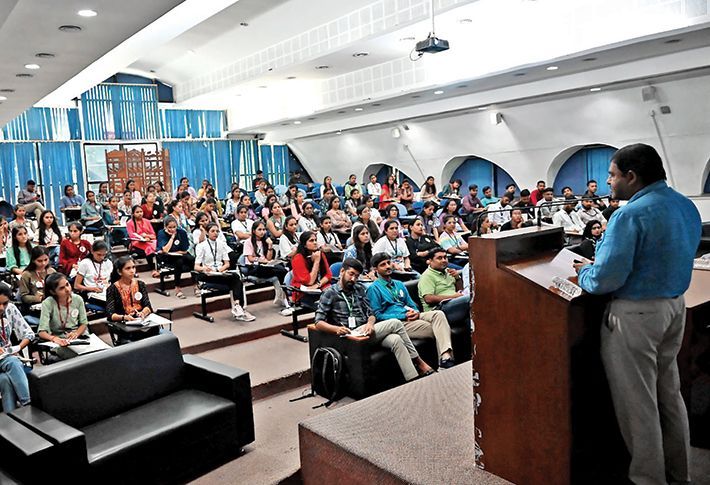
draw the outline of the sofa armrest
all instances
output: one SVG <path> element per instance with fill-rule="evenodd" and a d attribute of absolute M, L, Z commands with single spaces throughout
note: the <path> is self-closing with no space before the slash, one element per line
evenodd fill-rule
<path fill-rule="evenodd" d="M 254 441 L 254 426 L 250 377 L 248 371 L 218 363 L 195 355 L 184 355 L 186 383 L 189 387 L 225 398 L 236 404 L 239 441 L 240 447 Z"/>
<path fill-rule="evenodd" d="M 21 477 L 29 482 L 33 481 L 38 476 L 39 470 L 45 469 L 52 465 L 51 457 L 53 456 L 52 443 L 23 425 L 12 419 L 3 412 L 0 416 L 0 453 L 3 469 L 16 477 Z M 0 475 L 0 483 L 5 483 Z"/>
<path fill-rule="evenodd" d="M 84 466 L 88 465 L 86 442 L 84 433 L 58 420 L 42 410 L 31 405 L 16 409 L 10 413 L 9 417 L 51 443 L 59 463 L 63 465 L 71 465 Z"/>

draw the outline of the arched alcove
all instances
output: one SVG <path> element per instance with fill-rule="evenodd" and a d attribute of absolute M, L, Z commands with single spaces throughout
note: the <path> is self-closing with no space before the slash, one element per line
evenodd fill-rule
<path fill-rule="evenodd" d="M 379 183 L 384 184 L 388 177 L 395 169 L 389 165 L 381 164 L 371 164 L 364 171 L 362 179 L 362 183 L 366 185 L 369 181 L 370 174 L 375 174 Z M 401 184 L 403 180 L 408 180 L 416 192 L 419 190 L 418 186 L 410 176 L 400 170 L 397 170 L 397 183 Z"/>
<path fill-rule="evenodd" d="M 571 187 L 574 193 L 580 195 L 586 191 L 587 180 L 596 180 L 598 184 L 597 195 L 608 195 L 609 189 L 607 183 L 609 162 L 617 149 L 611 146 L 602 144 L 582 145 L 568 148 L 555 157 L 548 173 L 548 180 L 554 180 L 553 185 L 556 194 L 561 193 L 562 187 L 567 186 Z"/>
<path fill-rule="evenodd" d="M 491 161 L 475 156 L 465 156 L 463 157 L 455 157 L 446 164 L 442 173 L 444 178 L 438 190 L 443 190 L 444 184 L 452 180 L 459 179 L 463 182 L 463 188 L 462 192 L 467 193 L 467 187 L 471 184 L 477 184 L 479 187 L 479 194 L 484 186 L 492 186 L 494 194 L 501 195 L 505 190 L 505 186 L 515 182 L 511 176 L 503 169 Z"/>
<path fill-rule="evenodd" d="M 704 182 L 704 187 L 702 193 L 705 194 L 710 194 L 710 159 L 706 165 L 706 167 L 703 176 L 705 183 Z"/>

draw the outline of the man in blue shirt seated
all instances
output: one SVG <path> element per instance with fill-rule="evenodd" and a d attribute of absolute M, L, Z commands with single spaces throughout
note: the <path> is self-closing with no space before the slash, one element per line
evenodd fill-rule
<path fill-rule="evenodd" d="M 402 282 L 392 279 L 393 266 L 389 256 L 384 253 L 378 253 L 372 256 L 371 265 L 378 273 L 378 279 L 367 289 L 367 297 L 377 320 L 397 319 L 402 321 L 406 330 L 410 337 L 419 338 L 435 338 L 441 368 L 451 368 L 454 364 L 451 340 L 451 332 L 449 324 L 444 313 L 439 310 L 420 313 L 416 304 L 412 299 L 408 291 Z"/>
<path fill-rule="evenodd" d="M 367 299 L 364 286 L 358 283 L 358 279 L 363 270 L 362 264 L 354 258 L 346 258 L 343 262 L 338 283 L 327 288 L 320 297 L 315 317 L 316 326 L 318 330 L 346 337 L 352 333 L 364 335 L 391 351 L 395 357 L 406 381 L 414 379 L 421 375 L 428 375 L 435 372 L 419 355 L 400 320 L 392 319 L 377 322 Z"/>
<path fill-rule="evenodd" d="M 628 204 L 613 213 L 602 241 L 598 243 L 594 264 L 575 264 L 581 287 L 589 293 L 612 295 L 601 330 L 601 353 L 619 425 L 631 458 L 629 478 L 632 483 L 689 483 L 689 430 L 687 413 L 680 391 L 680 381 L 676 358 L 682 344 L 685 320 L 684 292 L 689 288 L 695 252 L 700 241 L 701 225 L 698 211 L 690 200 L 667 186 L 662 160 L 653 147 L 636 143 L 618 150 L 611 159 L 608 181 L 612 198 L 628 200 Z M 670 226 L 667 221 L 680 221 Z"/>

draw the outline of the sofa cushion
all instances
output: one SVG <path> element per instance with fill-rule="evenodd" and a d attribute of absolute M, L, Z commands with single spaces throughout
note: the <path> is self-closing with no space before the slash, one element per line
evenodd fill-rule
<path fill-rule="evenodd" d="M 120 456 L 122 464 L 128 462 L 133 454 L 144 454 L 151 445 L 156 445 L 169 450 L 175 450 L 181 446 L 179 438 L 173 439 L 172 435 L 193 436 L 197 439 L 209 435 L 211 429 L 231 426 L 233 429 L 236 416 L 235 404 L 223 398 L 195 390 L 182 390 L 123 413 L 88 426 L 82 429 L 86 437 L 89 463 L 93 466 L 101 466 L 103 462 Z"/>
<path fill-rule="evenodd" d="M 59 420 L 76 428 L 81 428 L 171 393 L 181 388 L 183 384 L 183 361 L 178 340 L 173 334 L 166 333 L 123 346 L 85 355 L 34 370 L 28 377 L 29 381 L 32 404 Z"/>

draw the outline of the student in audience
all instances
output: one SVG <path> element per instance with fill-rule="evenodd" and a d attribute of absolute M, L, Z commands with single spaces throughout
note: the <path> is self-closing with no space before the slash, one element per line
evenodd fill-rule
<path fill-rule="evenodd" d="M 491 204 L 498 202 L 498 198 L 494 197 L 492 192 L 492 188 L 489 186 L 485 186 L 482 190 L 484 196 L 481 200 L 481 203 L 484 208 Z"/>
<path fill-rule="evenodd" d="M 442 248 L 433 248 L 428 257 L 429 262 L 428 267 L 423 273 L 418 283 L 418 294 L 424 310 L 426 312 L 434 310 L 443 303 L 463 296 L 463 283 L 461 275 L 456 271 L 448 267 L 448 255 Z"/>
<path fill-rule="evenodd" d="M 110 246 L 118 244 L 127 246 L 128 235 L 126 230 L 124 221 L 126 220 L 128 214 L 126 214 L 119 209 L 118 203 L 118 199 L 115 195 L 108 198 L 108 206 L 103 212 L 102 218 L 104 225 L 109 232 L 107 236 L 107 242 L 110 243 Z M 122 227 L 110 227 L 112 226 L 124 226 Z"/>
<path fill-rule="evenodd" d="M 235 319 L 241 321 L 252 321 L 257 319 L 241 306 L 240 302 L 244 293 L 241 279 L 238 273 L 228 272 L 230 265 L 230 256 L 231 248 L 223 241 L 219 240 L 219 229 L 217 225 L 211 223 L 208 227 L 208 238 L 196 247 L 196 257 L 194 261 L 194 268 L 198 275 L 198 279 L 208 288 L 214 288 L 218 289 L 227 288 L 231 290 L 230 296 L 231 300 L 232 314 Z M 260 220 L 257 224 L 262 224 Z"/>
<path fill-rule="evenodd" d="M 413 269 L 419 273 L 425 271 L 427 267 L 427 258 L 430 250 L 438 246 L 436 239 L 432 236 L 427 234 L 424 223 L 419 219 L 416 219 L 410 227 L 410 233 L 406 240 L 406 244 L 410 255 L 410 261 Z"/>
<path fill-rule="evenodd" d="M 198 211 L 196 204 L 196 199 L 192 197 L 188 191 L 185 191 L 178 194 L 177 200 L 179 200 L 187 217 L 192 218 Z"/>
<path fill-rule="evenodd" d="M 501 226 L 510 220 L 512 207 L 510 204 L 511 199 L 509 193 L 504 193 L 498 202 L 491 204 L 487 207 L 489 214 L 489 218 L 494 227 L 499 227 Z"/>
<path fill-rule="evenodd" d="M 35 219 L 39 220 L 41 213 L 46 209 L 42 204 L 41 196 L 36 190 L 36 184 L 34 180 L 28 180 L 25 188 L 20 190 L 17 197 L 18 204 L 23 205 L 26 211 L 33 212 L 35 216 Z"/>
<path fill-rule="evenodd" d="M 78 265 L 76 278 L 74 282 L 74 288 L 76 292 L 85 294 L 90 299 L 95 296 L 94 300 L 106 300 L 100 297 L 106 290 L 110 283 L 110 279 L 113 268 L 113 263 L 107 256 L 109 249 L 108 245 L 104 241 L 98 240 L 93 243 L 90 256 L 80 261 Z"/>
<path fill-rule="evenodd" d="M 167 216 L 164 220 L 164 228 L 159 231 L 157 238 L 157 262 L 173 268 L 176 296 L 181 299 L 186 299 L 181 287 L 181 282 L 182 274 L 186 272 L 189 274 L 192 269 L 195 265 L 193 256 L 188 252 L 190 245 L 188 234 L 186 231 L 178 227 L 177 220 L 171 216 Z"/>
<path fill-rule="evenodd" d="M 383 234 L 373 246 L 373 253 L 385 253 L 391 259 L 395 269 L 399 271 L 410 271 L 412 270 L 409 258 L 410 254 L 405 241 L 400 235 L 398 221 L 388 221 L 384 223 Z"/>
<path fill-rule="evenodd" d="M 385 212 L 385 218 L 381 221 L 380 226 L 380 234 L 384 233 L 384 228 L 387 223 L 392 221 L 397 224 L 399 236 L 403 238 L 404 232 L 403 227 L 399 219 L 400 213 L 398 206 L 395 204 L 391 204 L 386 207 Z"/>
<path fill-rule="evenodd" d="M 539 201 L 543 199 L 543 193 L 546 186 L 545 181 L 539 180 L 536 185 L 536 189 L 532 191 L 530 195 L 531 201 L 534 205 L 537 205 Z"/>
<path fill-rule="evenodd" d="M 133 179 L 128 179 L 125 187 L 124 192 L 131 192 L 131 207 L 136 206 L 136 205 L 140 206 L 142 202 L 143 196 L 140 191 L 137 190 L 137 185 Z"/>
<path fill-rule="evenodd" d="M 363 202 L 362 195 L 358 189 L 352 189 L 350 196 L 345 202 L 344 211 L 351 219 L 357 217 L 357 207 L 361 206 Z"/>
<path fill-rule="evenodd" d="M 459 255 L 466 252 L 468 249 L 468 245 L 456 231 L 456 222 L 454 216 L 445 216 L 442 226 L 443 230 L 440 235 L 439 240 L 439 245 L 451 255 Z"/>
<path fill-rule="evenodd" d="M 361 263 L 353 259 L 348 259 L 343 262 L 338 283 L 333 285 L 322 294 L 315 317 L 316 328 L 321 331 L 337 335 L 346 336 L 354 331 L 371 339 L 373 343 L 378 343 L 383 347 L 390 350 L 394 355 L 406 381 L 411 381 L 420 375 L 429 375 L 434 372 L 420 357 L 405 330 L 401 321 L 394 319 L 377 322 L 366 297 L 366 292 L 363 286 L 358 284 L 358 280 L 363 271 Z"/>
<path fill-rule="evenodd" d="M 601 241 L 603 229 L 602 227 L 602 223 L 596 220 L 591 220 L 586 223 L 582 236 L 583 240 L 578 247 L 576 252 L 586 258 L 593 261 L 595 259 L 595 255 L 597 244 Z"/>
<path fill-rule="evenodd" d="M 340 207 L 340 200 L 338 197 L 334 197 L 329 204 L 327 215 L 331 217 L 333 231 L 342 237 L 340 238 L 343 240 L 350 236 L 352 228 L 352 222 L 350 219 Z"/>
<path fill-rule="evenodd" d="M 243 256 L 245 263 L 245 271 L 246 275 L 264 279 L 271 281 L 274 286 L 275 292 L 274 304 L 281 304 L 283 308 L 280 313 L 286 316 L 292 314 L 293 310 L 281 286 L 281 282 L 287 274 L 286 268 L 279 264 L 273 264 L 272 262 L 275 258 L 275 251 L 272 240 L 267 237 L 267 230 L 263 221 L 257 219 L 252 228 L 252 234 L 251 238 L 245 241 L 244 246 Z"/>
<path fill-rule="evenodd" d="M 59 254 L 59 248 L 62 236 L 54 213 L 50 210 L 44 210 L 38 219 L 38 244 L 46 248 L 50 259 L 50 264 L 54 267 L 58 266 Z"/>
<path fill-rule="evenodd" d="M 26 212 L 24 206 L 18 204 L 14 208 L 14 213 L 15 217 L 9 224 L 9 229 L 11 230 L 16 227 L 24 227 L 27 231 L 30 240 L 35 240 L 36 228 L 35 222 L 26 218 Z"/>
<path fill-rule="evenodd" d="M 0 283 L 0 354 L 6 354 L 0 361 L 0 395 L 2 399 L 3 412 L 9 413 L 18 407 L 18 401 L 20 406 L 29 405 L 31 399 L 27 377 L 24 366 L 17 356 L 35 339 L 35 335 L 16 306 L 11 302 L 12 292 L 9 286 Z M 12 334 L 20 343 L 16 346 L 11 343 Z"/>
<path fill-rule="evenodd" d="M 580 233 L 582 233 L 584 229 L 584 225 L 574 209 L 577 203 L 577 199 L 573 196 L 565 198 L 566 203 L 562 208 L 562 210 L 556 212 L 553 217 L 553 225 L 563 227 L 565 231 Z"/>
<path fill-rule="evenodd" d="M 326 189 L 320 203 L 321 211 L 322 213 L 326 213 L 329 209 L 329 206 L 332 199 L 337 198 L 334 189 Z"/>
<path fill-rule="evenodd" d="M 288 208 L 295 199 L 299 191 L 296 185 L 289 185 L 285 193 L 278 199 L 280 204 L 286 209 L 288 210 Z"/>
<path fill-rule="evenodd" d="M 594 206 L 594 202 L 591 198 L 584 196 L 581 202 L 581 206 L 577 212 L 578 216 L 582 223 L 584 225 L 593 220 L 598 220 L 604 227 L 607 222 L 602 213 L 598 208 Z"/>
<path fill-rule="evenodd" d="M 382 188 L 381 184 L 377 180 L 376 174 L 370 174 L 369 178 L 369 182 L 367 185 L 367 194 L 374 198 L 375 197 L 380 197 L 382 192 Z"/>
<path fill-rule="evenodd" d="M 221 227 L 220 222 L 219 216 L 217 210 L 217 203 L 215 199 L 209 196 L 205 201 L 203 205 L 201 210 L 208 216 L 210 223 L 214 223 Z"/>
<path fill-rule="evenodd" d="M 190 243 L 190 248 L 194 250 L 194 245 L 192 241 L 192 228 L 190 224 L 189 219 L 185 213 L 182 204 L 176 200 L 172 200 L 168 205 L 166 209 L 167 215 L 172 216 L 177 222 L 179 228 L 184 230 L 188 235 Z"/>
<path fill-rule="evenodd" d="M 603 210 L 602 214 L 604 218 L 608 221 L 609 221 L 612 215 L 619 207 L 619 199 L 614 198 L 610 198 L 609 201 L 609 206 L 605 209 Z"/>
<path fill-rule="evenodd" d="M 379 227 L 383 219 L 381 214 L 377 207 L 373 198 L 369 196 L 366 196 L 363 201 L 364 205 L 370 209 L 370 216 L 374 223 Z"/>
<path fill-rule="evenodd" d="M 289 185 L 294 185 L 298 184 L 303 185 L 312 186 L 312 183 L 309 178 L 305 175 L 303 173 L 300 169 L 295 169 L 292 174 L 288 181 Z"/>
<path fill-rule="evenodd" d="M 83 227 L 80 223 L 75 221 L 68 224 L 68 237 L 62 240 L 60 245 L 59 264 L 59 271 L 72 278 L 75 276 L 75 271 L 78 267 L 79 261 L 89 256 L 91 251 L 91 242 L 82 239 Z"/>
<path fill-rule="evenodd" d="M 573 197 L 574 197 L 574 193 L 571 187 L 567 186 L 566 186 L 562 188 L 562 197 L 566 199 Z"/>
<path fill-rule="evenodd" d="M 492 224 L 489 219 L 488 214 L 482 213 L 477 219 L 477 223 L 475 220 L 473 226 L 475 230 L 477 236 L 480 236 L 484 234 L 492 234 L 493 230 Z"/>
<path fill-rule="evenodd" d="M 435 183 L 435 178 L 432 176 L 428 176 L 425 181 L 421 188 L 421 200 L 425 202 L 430 200 L 434 201 L 438 201 L 437 190 Z"/>
<path fill-rule="evenodd" d="M 250 197 L 247 195 L 242 195 L 240 201 L 241 205 L 242 205 L 248 208 L 248 218 L 254 221 L 258 218 L 256 214 L 253 209 Z"/>
<path fill-rule="evenodd" d="M 63 214 L 66 209 L 78 209 L 83 205 L 84 201 L 83 197 L 75 194 L 75 191 L 73 185 L 65 185 L 63 190 L 64 196 L 60 200 L 60 210 Z"/>
<path fill-rule="evenodd" d="M 130 216 L 132 208 L 132 195 L 130 191 L 125 191 L 122 196 L 118 204 L 118 210 L 128 216 Z"/>
<path fill-rule="evenodd" d="M 404 180 L 401 185 L 399 189 L 398 194 L 399 203 L 405 206 L 409 214 L 414 214 L 413 208 L 414 198 L 414 193 L 411 184 L 408 180 Z"/>
<path fill-rule="evenodd" d="M 90 190 L 86 192 L 86 200 L 81 208 L 81 221 L 84 226 L 88 228 L 101 229 L 103 228 L 103 207 L 96 201 L 96 197 L 93 191 Z"/>
<path fill-rule="evenodd" d="M 291 285 L 296 288 L 300 288 L 304 287 L 310 290 L 323 290 L 330 286 L 333 276 L 328 263 L 326 256 L 317 246 L 317 238 L 315 233 L 308 231 L 300 235 L 296 252 L 292 260 L 292 267 L 293 277 L 291 281 Z M 320 295 L 316 294 L 296 292 L 293 295 L 294 302 L 300 302 L 308 306 L 313 307 L 316 303 Z"/>
<path fill-rule="evenodd" d="M 277 242 L 283 233 L 284 224 L 286 219 L 281 206 L 278 202 L 273 202 L 269 207 L 270 216 L 266 223 L 267 228 L 271 237 Z"/>
<path fill-rule="evenodd" d="M 164 206 L 167 206 L 173 199 L 169 192 L 167 192 L 164 185 L 162 181 L 156 181 L 153 185 L 155 188 L 157 196 Z"/>
<path fill-rule="evenodd" d="M 412 299 L 407 289 L 402 282 L 392 279 L 393 264 L 389 256 L 383 253 L 377 253 L 373 256 L 372 265 L 378 273 L 378 279 L 367 289 L 367 296 L 377 321 L 396 319 L 402 321 L 409 336 L 415 338 L 435 338 L 439 359 L 439 367 L 444 368 L 451 368 L 454 364 L 451 340 L 451 331 L 445 315 L 441 310 L 430 311 L 419 313 L 417 305 Z"/>
<path fill-rule="evenodd" d="M 476 215 L 484 211 L 485 209 L 481 201 L 478 197 L 478 185 L 472 183 L 469 187 L 469 193 L 462 199 L 462 211 L 466 222 L 470 223 Z"/>
<path fill-rule="evenodd" d="M 191 198 L 197 199 L 198 197 L 196 192 L 193 187 L 190 186 L 188 177 L 182 177 L 177 188 L 175 189 L 173 194 L 174 198 L 178 198 L 176 197 L 183 192 L 188 192 Z"/>
<path fill-rule="evenodd" d="M 157 224 L 162 224 L 162 220 L 164 213 L 164 209 L 157 201 L 157 196 L 155 192 L 146 193 L 145 202 L 141 207 L 143 211 L 144 217 L 148 218 L 152 223 Z"/>
<path fill-rule="evenodd" d="M 267 221 L 270 216 L 270 209 L 271 205 L 275 203 L 279 203 L 278 198 L 275 194 L 268 194 L 265 203 L 260 212 L 260 217 Z"/>
<path fill-rule="evenodd" d="M 439 225 L 443 226 L 445 218 L 450 217 L 454 217 L 458 231 L 463 231 L 467 228 L 465 223 L 459 214 L 459 203 L 457 199 L 450 199 L 445 201 L 445 204 L 439 216 Z"/>
<path fill-rule="evenodd" d="M 298 221 L 302 217 L 304 202 L 304 192 L 299 190 L 298 190 L 294 198 L 291 202 L 288 208 L 291 215 L 295 217 Z"/>
<path fill-rule="evenodd" d="M 149 220 L 143 217 L 143 211 L 140 206 L 136 205 L 132 208 L 132 215 L 126 226 L 129 237 L 131 241 L 130 247 L 131 251 L 135 252 L 138 256 L 147 260 L 148 264 L 151 269 L 153 278 L 157 278 L 159 274 L 156 268 L 155 263 L 156 242 L 157 238 L 153 228 Z"/>
<path fill-rule="evenodd" d="M 387 179 L 386 183 L 382 185 L 382 192 L 380 197 L 379 206 L 379 210 L 384 210 L 393 203 L 397 202 L 397 190 L 398 186 L 396 182 L 396 178 L 394 174 L 390 174 Z"/>
<path fill-rule="evenodd" d="M 424 204 L 420 213 L 416 218 L 422 222 L 425 234 L 432 236 L 435 240 L 439 238 L 439 233 L 438 229 L 440 225 L 439 218 L 434 214 L 438 207 L 438 203 L 433 200 L 428 200 Z M 411 232 L 411 225 L 410 230 Z"/>
<path fill-rule="evenodd" d="M 232 231 L 237 240 L 241 242 L 251 237 L 251 231 L 254 221 L 248 218 L 248 207 L 240 205 L 235 211 L 235 217 L 231 224 Z"/>
<path fill-rule="evenodd" d="M 198 212 L 195 218 L 195 227 L 192 233 L 192 241 L 195 246 L 204 241 L 207 237 L 207 226 L 209 223 L 209 219 L 207 215 L 202 212 Z"/>
<path fill-rule="evenodd" d="M 197 199 L 206 198 L 206 191 L 209 185 L 210 185 L 210 181 L 206 179 L 203 179 L 200 187 L 197 191 Z"/>
<path fill-rule="evenodd" d="M 41 246 L 37 246 L 32 248 L 29 262 L 22 273 L 19 283 L 19 290 L 20 298 L 23 304 L 29 306 L 42 302 L 44 295 L 44 285 L 46 277 L 56 271 L 50 266 L 50 260 L 47 250 Z"/>
<path fill-rule="evenodd" d="M 267 183 L 265 180 L 261 180 L 258 184 L 257 189 L 254 194 L 255 199 L 256 203 L 260 206 L 264 206 L 266 202 L 267 194 Z"/>
<path fill-rule="evenodd" d="M 9 223 L 5 217 L 0 216 L 0 253 L 4 254 L 11 243 L 11 232 L 9 228 Z"/>
<path fill-rule="evenodd" d="M 53 351 L 61 359 L 67 359 L 77 356 L 66 348 L 71 341 L 84 335 L 88 327 L 88 321 L 84 301 L 79 295 L 73 293 L 68 277 L 60 272 L 46 276 L 45 285 L 45 298 L 42 303 L 38 331 L 39 339 L 52 342 L 60 346 Z"/>
<path fill-rule="evenodd" d="M 370 266 L 372 254 L 372 246 L 370 234 L 366 226 L 361 224 L 354 227 L 352 239 L 353 243 L 344 251 L 343 258 L 346 259 L 350 258 L 358 260 L 364 267 L 362 278 L 368 281 L 374 281 L 375 275 Z"/>
<path fill-rule="evenodd" d="M 597 195 L 598 185 L 597 180 L 592 179 L 587 182 L 587 188 L 584 194 L 583 193 L 583 198 L 588 197 L 592 199 L 592 205 L 596 208 L 602 211 L 607 208 L 607 206 L 602 199 L 595 199 L 600 196 Z"/>
<path fill-rule="evenodd" d="M 534 205 L 531 200 L 531 196 L 529 190 L 524 189 L 520 191 L 520 199 L 516 203 L 512 204 L 513 208 L 517 208 L 521 210 L 521 212 L 527 219 L 531 219 L 535 217 Z"/>
<path fill-rule="evenodd" d="M 538 216 L 541 217 L 543 222 L 552 223 L 553 215 L 560 210 L 560 206 L 555 204 L 553 189 L 552 187 L 547 187 L 542 190 L 542 199 L 538 200 L 536 206 L 539 212 Z"/>
<path fill-rule="evenodd" d="M 101 205 L 102 208 L 106 209 L 108 206 L 108 200 L 110 196 L 108 188 L 108 182 L 103 182 L 99 184 L 98 192 L 97 190 L 96 195 L 96 202 Z"/>
<path fill-rule="evenodd" d="M 13 227 L 11 234 L 11 246 L 6 249 L 6 268 L 13 274 L 20 275 L 27 265 L 29 264 L 32 247 L 27 230 L 24 226 Z"/>
<path fill-rule="evenodd" d="M 332 177 L 328 176 L 327 175 L 324 179 L 323 183 L 320 188 L 320 197 L 321 199 L 325 198 L 326 192 L 326 191 L 331 190 L 335 195 L 335 189 L 333 185 L 332 184 Z"/>
<path fill-rule="evenodd" d="M 303 211 L 298 219 L 298 223 L 300 232 L 310 231 L 313 232 L 318 232 L 318 222 L 315 211 L 315 207 L 314 203 L 309 201 L 303 204 Z"/>
<path fill-rule="evenodd" d="M 352 190 L 357 189 L 362 194 L 363 190 L 359 183 L 357 183 L 357 176 L 354 174 L 350 174 L 348 180 L 344 185 L 343 190 L 344 188 L 344 197 L 349 200 Z"/>
<path fill-rule="evenodd" d="M 257 170 L 256 175 L 256 176 L 252 181 L 252 190 L 256 191 L 262 181 L 266 182 L 266 181 L 263 176 L 263 171 L 261 170 Z"/>
<path fill-rule="evenodd" d="M 533 224 L 531 220 L 526 221 L 520 208 L 514 208 L 511 212 L 511 219 L 505 223 L 500 227 L 500 231 L 504 231 L 522 228 L 532 226 Z"/>
<path fill-rule="evenodd" d="M 324 251 L 326 255 L 332 257 L 329 261 L 331 264 L 341 259 L 342 257 L 343 246 L 338 237 L 333 233 L 331 217 L 326 215 L 320 219 L 320 229 L 317 234 L 317 240 L 318 248 Z"/>
<path fill-rule="evenodd" d="M 509 196 L 509 201 L 510 199 L 511 204 L 517 202 L 515 198 L 516 186 L 514 183 L 509 183 L 511 184 L 506 185 L 505 194 L 506 192 Z"/>
<path fill-rule="evenodd" d="M 365 205 L 359 205 L 356 211 L 357 218 L 353 224 L 352 229 L 352 234 L 354 239 L 355 228 L 359 226 L 363 226 L 369 231 L 370 239 L 372 241 L 379 239 L 380 233 L 378 225 L 371 219 L 371 209 Z"/>
<path fill-rule="evenodd" d="M 291 261 L 297 251 L 299 239 L 297 234 L 298 224 L 296 218 L 292 216 L 288 216 L 285 220 L 282 233 L 279 239 L 279 249 L 278 253 L 280 258 L 287 261 Z"/>
<path fill-rule="evenodd" d="M 460 179 L 455 179 L 448 184 L 442 191 L 442 199 L 451 198 L 461 198 L 460 189 L 463 183 Z"/>

